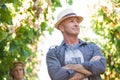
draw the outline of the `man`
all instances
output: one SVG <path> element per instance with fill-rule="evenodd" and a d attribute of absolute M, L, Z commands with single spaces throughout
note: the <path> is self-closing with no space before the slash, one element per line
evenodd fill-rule
<path fill-rule="evenodd" d="M 24 67 L 25 67 L 24 63 L 23 63 L 20 61 L 15 61 L 13 64 L 13 65 L 10 70 L 10 74 L 11 80 L 26 80 L 24 78 L 25 74 Z"/>
<path fill-rule="evenodd" d="M 106 64 L 106 60 L 102 54 L 100 48 L 96 45 L 92 43 L 87 43 L 83 41 L 78 38 L 78 35 L 80 31 L 79 22 L 80 24 L 84 17 L 78 16 L 72 11 L 74 10 L 68 9 L 64 9 L 58 16 L 58 20 L 55 25 L 56 28 L 61 31 L 64 40 L 62 41 L 61 45 L 50 48 L 47 54 L 46 59 L 47 66 L 49 75 L 52 80 L 101 80 L 100 74 L 104 73 L 105 72 Z"/>

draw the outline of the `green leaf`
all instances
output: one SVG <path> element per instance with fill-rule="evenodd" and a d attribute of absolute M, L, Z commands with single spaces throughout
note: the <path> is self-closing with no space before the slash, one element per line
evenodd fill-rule
<path fill-rule="evenodd" d="M 41 26 L 40 24 L 41 28 L 41 30 L 44 31 L 46 30 L 47 24 L 46 22 L 41 22 Z"/>
<path fill-rule="evenodd" d="M 7 23 L 8 24 L 12 24 L 12 18 L 11 13 L 8 9 L 6 5 L 5 4 L 1 6 L 0 11 L 0 22 Z"/>
<path fill-rule="evenodd" d="M 4 5 L 6 0 L 0 0 L 0 9 L 2 5 Z"/>
<path fill-rule="evenodd" d="M 48 30 L 49 34 L 52 35 L 52 32 L 55 30 L 53 28 L 49 27 Z"/>
<path fill-rule="evenodd" d="M 73 0 L 67 0 L 67 2 L 70 6 L 71 4 L 72 6 Z"/>
<path fill-rule="evenodd" d="M 60 0 L 51 0 L 52 4 L 52 8 L 51 6 L 53 13 L 57 7 L 62 7 L 61 2 L 60 4 Z"/>

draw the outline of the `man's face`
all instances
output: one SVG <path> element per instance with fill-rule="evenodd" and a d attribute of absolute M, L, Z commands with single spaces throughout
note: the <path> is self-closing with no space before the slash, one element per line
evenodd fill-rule
<path fill-rule="evenodd" d="M 24 72 L 23 67 L 19 66 L 18 67 L 17 65 L 13 71 L 14 78 L 20 80 L 18 79 L 23 79 L 24 77 Z"/>
<path fill-rule="evenodd" d="M 61 24 L 62 26 L 61 27 L 61 31 L 64 32 L 62 33 L 66 35 L 77 36 L 78 35 L 80 31 L 79 22 L 78 18 L 74 17 L 70 17 L 72 18 L 68 18 L 64 20 Z"/>

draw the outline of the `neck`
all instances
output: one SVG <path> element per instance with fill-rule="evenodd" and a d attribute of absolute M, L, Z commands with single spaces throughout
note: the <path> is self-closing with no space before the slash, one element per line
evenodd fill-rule
<path fill-rule="evenodd" d="M 64 37 L 64 39 L 65 43 L 70 45 L 77 44 L 79 42 L 78 37 Z"/>

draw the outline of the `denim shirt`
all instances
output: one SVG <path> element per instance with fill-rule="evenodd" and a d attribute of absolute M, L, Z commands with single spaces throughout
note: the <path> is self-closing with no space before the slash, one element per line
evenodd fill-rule
<path fill-rule="evenodd" d="M 106 60 L 104 56 L 103 56 L 99 47 L 93 43 L 88 43 L 84 42 L 81 40 L 79 40 L 79 48 L 80 50 L 83 54 L 84 59 L 84 63 L 81 63 L 85 69 L 90 70 L 88 71 L 92 72 L 92 75 L 88 76 L 89 80 L 102 80 L 100 76 L 100 74 L 104 73 L 106 68 Z M 76 73 L 74 72 L 76 71 L 74 71 L 67 69 L 61 67 L 65 66 L 65 55 L 66 45 L 64 41 L 61 44 L 61 45 L 50 48 L 47 53 L 46 58 L 47 67 L 49 75 L 51 79 L 52 80 L 67 80 Z M 95 56 L 100 56 L 102 57 L 98 60 L 94 61 L 90 61 L 91 58 Z"/>

